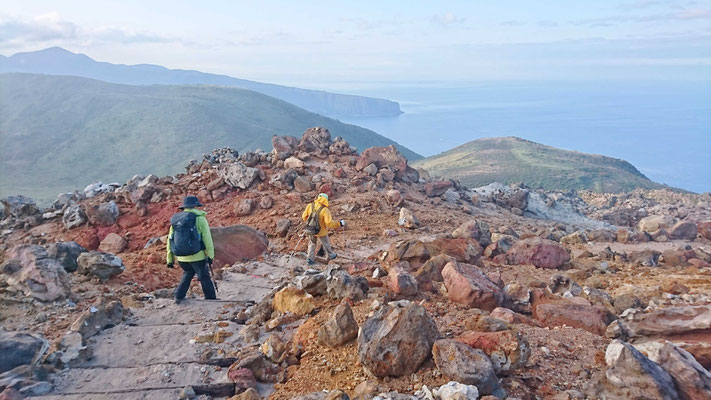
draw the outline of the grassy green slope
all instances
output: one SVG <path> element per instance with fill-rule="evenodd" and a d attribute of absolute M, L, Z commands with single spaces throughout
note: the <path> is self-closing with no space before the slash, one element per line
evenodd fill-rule
<path fill-rule="evenodd" d="M 180 172 L 188 160 L 218 147 L 229 146 L 241 151 L 256 149 L 271 150 L 271 135 L 300 135 L 305 129 L 315 126 L 326 126 L 333 136 L 341 136 L 360 150 L 373 146 L 383 146 L 395 143 L 377 133 L 309 112 L 280 100 L 248 90 L 209 86 L 135 86 L 112 84 L 85 78 L 12 73 L 0 75 L 0 196 L 22 193 L 47 201 L 60 192 L 80 188 L 93 181 L 122 181 L 137 173 L 164 175 Z M 406 157 L 413 159 L 422 158 L 415 153 L 396 144 Z"/>
<path fill-rule="evenodd" d="M 650 180 L 629 163 L 625 161 L 608 157 L 559 149 L 515 137 L 478 139 L 443 153 L 415 162 L 414 166 L 426 169 L 430 174 L 455 179 L 470 187 L 482 186 L 495 181 L 505 183 L 522 182 L 533 188 L 568 190 L 588 189 L 600 192 L 617 192 L 631 190 L 637 188 L 658 188 L 663 186 Z"/>

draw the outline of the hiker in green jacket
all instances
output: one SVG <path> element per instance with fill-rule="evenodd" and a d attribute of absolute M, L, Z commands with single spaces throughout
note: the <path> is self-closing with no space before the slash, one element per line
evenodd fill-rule
<path fill-rule="evenodd" d="M 179 207 L 182 211 L 173 215 L 168 235 L 167 256 L 167 267 L 172 269 L 176 258 L 184 272 L 181 280 L 174 294 L 176 303 L 180 303 L 186 295 L 193 277 L 197 275 L 202 287 L 205 299 L 216 299 L 216 294 L 209 270 L 214 258 L 214 247 L 208 222 L 205 216 L 206 212 L 195 208 L 202 206 L 197 196 L 186 196 L 183 201 L 183 205 Z"/>

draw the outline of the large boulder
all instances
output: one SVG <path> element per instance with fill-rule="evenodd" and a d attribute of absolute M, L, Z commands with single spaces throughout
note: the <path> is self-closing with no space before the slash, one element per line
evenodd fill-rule
<path fill-rule="evenodd" d="M 445 254 L 439 254 L 439 255 L 432 257 L 419 268 L 414 275 L 419 287 L 425 290 L 429 290 L 432 286 L 432 282 L 443 282 L 442 271 L 445 266 L 450 262 L 454 261 L 454 258 Z"/>
<path fill-rule="evenodd" d="M 79 204 L 68 207 L 63 214 L 62 221 L 64 225 L 67 229 L 72 229 L 82 225 L 87 222 L 87 217 L 81 205 L 77 205 Z"/>
<path fill-rule="evenodd" d="M 46 247 L 46 251 L 49 258 L 56 259 L 64 268 L 68 272 L 74 272 L 78 269 L 77 259 L 80 254 L 87 251 L 86 249 L 77 243 L 72 241 L 60 242 L 50 244 Z"/>
<path fill-rule="evenodd" d="M 530 347 L 528 343 L 519 333 L 509 330 L 494 332 L 484 332 L 468 331 L 454 339 L 472 347 L 484 351 L 490 359 L 497 374 L 498 373 L 505 373 L 525 366 L 530 355 Z"/>
<path fill-rule="evenodd" d="M 311 191 L 315 188 L 314 187 L 313 183 L 311 182 L 306 178 L 302 176 L 299 176 L 294 179 L 293 183 L 294 189 L 300 193 L 306 193 Z"/>
<path fill-rule="evenodd" d="M 0 365 L 0 373 L 9 371 L 19 366 L 37 364 L 49 348 L 49 342 L 44 338 L 36 334 L 25 332 L 10 332 L 0 329 Z"/>
<path fill-rule="evenodd" d="M 419 367 L 430 355 L 433 343 L 440 337 L 439 333 L 433 320 L 422 306 L 409 303 L 405 305 L 384 306 L 371 317 L 366 320 L 362 327 L 358 340 L 358 351 L 361 364 L 370 372 L 377 377 L 408 375 L 415 372 Z"/>
<path fill-rule="evenodd" d="M 298 146 L 298 150 L 310 153 L 322 158 L 328 157 L 328 150 L 331 144 L 331 136 L 329 130 L 323 127 L 314 127 L 306 130 L 303 134 Z"/>
<path fill-rule="evenodd" d="M 77 260 L 78 264 L 78 268 L 77 272 L 83 275 L 98 277 L 103 283 L 112 277 L 122 273 L 125 269 L 123 262 L 119 257 L 113 254 L 96 251 L 89 252 L 80 254 Z"/>
<path fill-rule="evenodd" d="M 686 240 L 693 241 L 696 237 L 698 233 L 698 229 L 696 224 L 692 222 L 688 221 L 681 221 L 673 225 L 669 230 L 669 234 L 671 239 L 682 240 Z"/>
<path fill-rule="evenodd" d="M 672 307 L 660 308 L 645 314 L 637 314 L 633 320 L 620 320 L 616 322 L 618 331 L 608 329 L 608 336 L 626 338 L 636 343 L 646 341 L 650 338 L 657 339 L 668 339 L 693 355 L 701 365 L 707 368 L 711 367 L 711 322 L 711 305 L 688 305 Z"/>
<path fill-rule="evenodd" d="M 448 263 L 442 270 L 441 274 L 447 291 L 447 296 L 450 300 L 470 307 L 474 307 L 487 310 L 492 310 L 506 302 L 506 296 L 504 292 L 475 266 L 466 264 L 461 264 L 454 261 Z"/>
<path fill-rule="evenodd" d="M 470 238 L 476 240 L 483 248 L 492 243 L 492 236 L 488 224 L 483 221 L 473 219 L 465 222 L 452 232 L 452 237 L 457 238 Z"/>
<path fill-rule="evenodd" d="M 530 238 L 516 241 L 505 256 L 506 263 L 512 265 L 531 264 L 540 268 L 556 269 L 561 267 L 570 261 L 570 254 L 568 250 L 558 243 L 551 240 L 539 238 Z"/>
<path fill-rule="evenodd" d="M 218 176 L 224 180 L 228 184 L 233 187 L 245 190 L 250 187 L 255 180 L 259 177 L 259 169 L 255 168 L 249 167 L 240 162 L 235 163 L 219 164 L 216 170 Z"/>
<path fill-rule="evenodd" d="M 110 226 L 116 224 L 120 211 L 117 205 L 114 201 L 86 207 L 86 214 L 91 225 Z"/>
<path fill-rule="evenodd" d="M 611 312 L 601 305 L 591 305 L 565 300 L 536 305 L 534 308 L 534 317 L 546 326 L 550 327 L 563 326 L 563 325 L 578 328 L 599 335 L 604 335 L 608 325 L 616 318 Z"/>
<path fill-rule="evenodd" d="M 674 218 L 670 216 L 662 215 L 655 215 L 642 218 L 638 223 L 638 230 L 642 232 L 647 232 L 649 233 L 657 231 L 661 229 L 666 229 L 671 227 L 674 223 Z"/>
<path fill-rule="evenodd" d="M 385 267 L 389 269 L 391 266 L 407 260 L 411 269 L 416 269 L 422 266 L 430 257 L 430 253 L 424 243 L 418 240 L 401 240 L 391 243 L 387 251 L 387 255 L 384 260 Z"/>
<path fill-rule="evenodd" d="M 466 344 L 450 339 L 442 339 L 436 341 L 432 349 L 432 356 L 437 367 L 442 373 L 447 378 L 460 383 L 474 385 L 479 389 L 480 394 L 485 395 L 495 393 L 501 393 L 502 390 L 495 373 L 494 367 L 487 355 L 481 350 L 472 348 Z"/>
<path fill-rule="evenodd" d="M 431 242 L 427 243 L 427 245 L 432 255 L 444 254 L 448 255 L 456 259 L 457 261 L 472 264 L 477 262 L 483 253 L 483 250 L 477 241 L 469 238 L 458 238 L 454 239 L 450 238 L 438 238 Z"/>
<path fill-rule="evenodd" d="M 339 270 L 331 272 L 327 277 L 327 292 L 330 297 L 337 299 L 349 299 L 353 301 L 358 301 L 364 299 L 369 290 L 368 282 L 365 278 L 352 276 L 345 271 Z"/>
<path fill-rule="evenodd" d="M 303 316 L 309 314 L 315 307 L 314 301 L 312 296 L 301 289 L 294 287 L 288 286 L 275 293 L 273 300 L 273 309 L 283 313 L 290 312 L 298 316 Z"/>
<path fill-rule="evenodd" d="M 276 173 L 272 175 L 269 181 L 269 184 L 277 188 L 282 189 L 286 189 L 290 190 L 294 189 L 294 180 L 299 176 L 297 172 L 293 169 L 288 169 L 285 171 Z"/>
<path fill-rule="evenodd" d="M 407 297 L 416 295 L 418 292 L 418 284 L 414 277 L 408 273 L 408 269 L 398 266 L 402 264 L 409 265 L 407 262 L 403 262 L 390 269 L 388 276 L 388 288 L 394 293 L 399 296 Z"/>
<path fill-rule="evenodd" d="M 393 144 L 386 147 L 372 147 L 367 149 L 362 152 L 356 163 L 356 170 L 361 171 L 371 164 L 374 164 L 379 169 L 386 167 L 393 171 L 398 179 L 405 181 L 409 181 L 407 160 L 397 149 Z"/>
<path fill-rule="evenodd" d="M 453 186 L 452 182 L 448 180 L 438 180 L 425 184 L 425 192 L 426 196 L 431 197 L 436 197 L 440 196 L 446 192 L 446 191 Z"/>
<path fill-rule="evenodd" d="M 318 331 L 318 340 L 322 343 L 332 347 L 339 346 L 357 337 L 358 333 L 358 326 L 354 318 L 351 308 L 345 302 L 338 305 L 333 312 L 331 317 Z"/>
<path fill-rule="evenodd" d="M 8 254 L 8 258 L 0 267 L 0 272 L 7 276 L 7 285 L 14 289 L 27 295 L 41 301 L 52 301 L 66 297 L 70 291 L 69 277 L 62 264 L 55 259 L 51 258 L 43 247 L 36 245 L 23 245 L 15 246 Z"/>
<path fill-rule="evenodd" d="M 615 339 L 607 348 L 605 354 L 606 369 L 604 378 L 594 387 L 591 394 L 593 398 L 648 399 L 670 400 L 681 399 L 675 387 L 672 377 L 658 365 L 650 360 L 631 345 Z"/>
<path fill-rule="evenodd" d="M 265 252 L 268 246 L 269 242 L 265 234 L 248 226 L 242 225 L 233 225 L 224 227 L 211 227 L 211 234 L 215 248 L 215 257 L 214 261 L 216 266 L 233 265 L 234 263 L 256 258 Z"/>
<path fill-rule="evenodd" d="M 696 359 L 689 353 L 671 342 L 667 341 L 660 341 L 656 342 L 650 342 L 633 346 L 669 373 L 674 381 L 682 399 L 694 400 L 711 399 L 711 373 L 698 363 Z"/>
<path fill-rule="evenodd" d="M 40 214 L 40 210 L 33 199 L 20 195 L 10 196 L 0 200 L 3 206 L 3 219 L 7 218 L 11 216 L 19 219 Z"/>
<path fill-rule="evenodd" d="M 105 328 L 119 324 L 123 317 L 123 304 L 119 300 L 108 302 L 103 298 L 97 300 L 74 321 L 69 330 L 72 332 L 78 332 L 84 340 L 97 334 Z"/>
<path fill-rule="evenodd" d="M 295 137 L 289 136 L 276 136 L 276 135 L 272 137 L 273 152 L 277 159 L 284 160 L 294 154 L 297 148 L 299 143 L 299 139 Z"/>
<path fill-rule="evenodd" d="M 128 244 L 127 240 L 119 234 L 111 232 L 100 242 L 99 250 L 106 253 L 118 254 L 125 250 Z"/>

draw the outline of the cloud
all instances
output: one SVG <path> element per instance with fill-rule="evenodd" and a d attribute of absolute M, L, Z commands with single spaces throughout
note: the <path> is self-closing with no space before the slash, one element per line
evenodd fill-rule
<path fill-rule="evenodd" d="M 464 23 L 467 19 L 463 17 L 458 17 L 450 12 L 448 12 L 443 15 L 436 15 L 431 18 L 431 21 L 436 24 L 443 26 L 448 26 L 456 24 Z"/>
<path fill-rule="evenodd" d="M 502 21 L 500 24 L 500 25 L 505 26 L 520 26 L 525 25 L 525 22 L 518 20 L 508 20 L 506 21 Z"/>
<path fill-rule="evenodd" d="M 0 16 L 0 46 L 7 48 L 15 48 L 29 46 L 56 44 L 66 45 L 71 44 L 84 46 L 89 44 L 104 43 L 178 43 L 189 44 L 179 38 L 162 35 L 154 32 L 133 30 L 125 27 L 108 26 L 91 29 L 84 29 L 72 22 L 64 19 L 57 13 L 46 13 L 30 19 L 15 17 Z"/>
<path fill-rule="evenodd" d="M 601 27 L 613 26 L 622 23 L 639 23 L 650 22 L 673 21 L 686 21 L 703 19 L 707 19 L 711 18 L 711 9 L 703 8 L 685 8 L 678 11 L 666 13 L 662 13 L 642 15 L 617 15 L 605 17 L 578 20 L 570 21 L 571 24 L 580 26 Z"/>

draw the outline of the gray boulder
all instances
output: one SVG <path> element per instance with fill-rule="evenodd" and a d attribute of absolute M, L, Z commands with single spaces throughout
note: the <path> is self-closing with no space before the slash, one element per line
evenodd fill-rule
<path fill-rule="evenodd" d="M 430 357 L 432 345 L 441 336 L 434 322 L 425 309 L 419 305 L 406 302 L 391 306 L 384 306 L 364 322 L 358 341 L 358 351 L 360 362 L 369 372 L 378 377 L 408 375 L 415 372 L 426 359 Z"/>
<path fill-rule="evenodd" d="M 117 256 L 112 254 L 95 251 L 83 253 L 78 257 L 78 273 L 89 276 L 96 276 L 103 282 L 121 273 L 126 269 L 121 259 Z"/>
<path fill-rule="evenodd" d="M 435 341 L 432 351 L 433 358 L 436 365 L 445 377 L 454 381 L 469 385 L 475 385 L 483 395 L 501 393 L 502 389 L 496 376 L 492 362 L 489 358 L 482 350 L 473 348 L 463 343 L 450 339 L 443 339 Z"/>
<path fill-rule="evenodd" d="M 223 179 L 228 184 L 233 187 L 245 190 L 250 187 L 255 180 L 259 177 L 259 169 L 255 168 L 249 167 L 240 162 L 234 163 L 220 164 L 217 169 L 217 175 Z"/>
<path fill-rule="evenodd" d="M 78 269 L 77 259 L 80 254 L 87 251 L 87 250 L 72 240 L 67 242 L 52 243 L 46 247 L 46 251 L 49 258 L 56 259 L 64 268 L 68 272 L 74 272 Z"/>
<path fill-rule="evenodd" d="M 355 277 L 350 275 L 346 272 L 341 270 L 336 271 L 332 271 L 327 274 L 327 291 L 328 295 L 336 299 L 341 299 L 348 298 L 354 301 L 356 301 L 364 299 L 369 289 L 368 281 L 362 277 Z"/>
<path fill-rule="evenodd" d="M 355 320 L 351 309 L 347 303 L 341 303 L 335 309 L 331 317 L 318 331 L 318 340 L 322 343 L 332 347 L 339 346 L 357 337 L 358 333 L 358 326 Z"/>
<path fill-rule="evenodd" d="M 73 205 L 66 209 L 62 218 L 62 222 L 67 229 L 72 229 L 78 227 L 87 222 L 87 218 L 86 214 L 80 205 Z"/>
<path fill-rule="evenodd" d="M 28 197 L 20 195 L 10 196 L 1 200 L 0 201 L 3 206 L 3 219 L 7 218 L 11 216 L 19 219 L 40 214 L 40 211 L 34 200 Z"/>
<path fill-rule="evenodd" d="M 6 284 L 15 290 L 41 301 L 53 301 L 67 296 L 70 291 L 69 277 L 62 264 L 57 260 L 50 258 L 46 250 L 38 245 L 29 245 L 23 244 L 15 247 L 8 254 L 8 258 L 0 267 L 0 271 L 7 276 Z"/>
<path fill-rule="evenodd" d="M 99 205 L 89 206 L 86 211 L 86 212 L 90 225 L 111 226 L 115 224 L 120 213 L 120 211 L 117 205 L 113 200 Z"/>
<path fill-rule="evenodd" d="M 7 332 L 0 329 L 0 353 L 3 357 L 0 357 L 0 373 L 8 371 L 22 365 L 26 365 L 37 364 L 49 348 L 49 342 L 44 338 L 35 334 L 24 332 Z"/>
<path fill-rule="evenodd" d="M 79 332 L 84 340 L 95 335 L 105 328 L 116 325 L 121 322 L 123 315 L 123 304 L 119 301 L 107 302 L 102 298 L 95 302 L 92 306 L 78 317 L 70 327 L 70 332 Z"/>
<path fill-rule="evenodd" d="M 679 399 L 680 397 L 673 380 L 667 371 L 646 357 L 631 345 L 619 340 L 613 340 L 608 346 L 605 353 L 606 369 L 603 377 L 592 386 L 591 396 L 595 398 L 621 398 L 654 399 L 666 400 Z"/>

